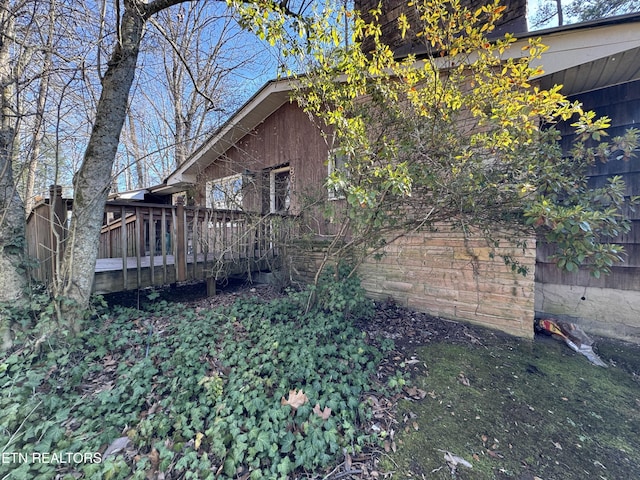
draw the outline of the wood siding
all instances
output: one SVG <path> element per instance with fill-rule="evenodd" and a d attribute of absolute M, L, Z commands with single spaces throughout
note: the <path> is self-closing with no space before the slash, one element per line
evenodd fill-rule
<path fill-rule="evenodd" d="M 207 168 L 200 179 L 197 200 L 204 205 L 205 185 L 206 181 L 235 174 L 245 174 L 246 186 L 243 192 L 243 207 L 250 211 L 267 213 L 269 180 L 268 171 L 273 168 L 286 165 L 290 166 L 292 202 L 289 213 L 299 214 L 301 210 L 301 198 L 305 195 L 318 193 L 325 181 L 327 173 L 326 159 L 328 154 L 328 148 L 318 126 L 310 121 L 309 117 L 294 103 L 286 103 L 252 131 L 247 134 Z"/>
<path fill-rule="evenodd" d="M 625 262 L 612 268 L 612 274 L 596 279 L 585 269 L 572 273 L 560 271 L 549 258 L 553 253 L 553 247 L 539 242 L 536 269 L 536 310 L 540 316 L 550 315 L 578 322 L 593 332 L 637 341 L 640 337 L 640 209 L 627 209 L 626 213 L 633 223 L 629 233 L 619 235 L 612 241 L 623 246 L 626 253 Z M 621 135 L 629 128 L 640 126 L 640 80 L 581 94 L 570 98 L 582 102 L 585 109 L 595 111 L 598 116 L 607 116 L 613 120 L 609 131 L 610 137 Z M 640 195 L 640 158 L 637 156 L 628 161 L 613 159 L 606 163 L 598 163 L 589 170 L 590 186 L 597 187 L 604 185 L 608 178 L 617 175 L 622 177 L 626 184 L 626 196 Z M 562 143 L 565 150 L 569 150 L 572 138 L 570 125 L 564 125 L 562 129 L 563 137 Z"/>
<path fill-rule="evenodd" d="M 408 0 L 387 0 L 382 3 L 382 14 L 380 21 L 382 32 L 382 39 L 395 51 L 400 55 L 410 53 L 423 53 L 425 41 L 416 37 L 415 31 L 410 31 L 402 38 L 397 21 L 400 14 L 405 13 L 411 25 L 420 25 L 416 9 L 408 7 Z M 527 31 L 527 0 L 504 0 L 503 5 L 507 7 L 493 34 L 494 36 L 503 35 L 507 33 L 518 33 Z M 371 21 L 368 12 L 378 6 L 379 0 L 356 0 L 355 4 L 356 8 L 361 11 L 365 19 Z M 469 6 L 472 11 L 490 2 L 484 0 L 463 0 L 461 4 Z M 374 47 L 369 40 L 363 46 L 364 51 L 369 51 Z"/>
<path fill-rule="evenodd" d="M 64 254 L 64 248 L 67 237 L 67 218 L 68 212 L 71 208 L 71 201 L 62 198 L 62 187 L 52 187 L 50 191 L 50 198 L 34 207 L 27 220 L 26 225 L 27 255 L 33 260 L 37 260 L 36 264 L 30 268 L 31 276 L 37 280 L 48 284 L 54 279 Z"/>

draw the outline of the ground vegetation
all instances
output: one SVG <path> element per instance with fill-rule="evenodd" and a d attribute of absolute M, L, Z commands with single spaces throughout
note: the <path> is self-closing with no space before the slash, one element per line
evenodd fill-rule
<path fill-rule="evenodd" d="M 141 293 L 131 292 L 110 297 L 108 308 L 96 307 L 95 325 L 79 343 L 44 345 L 37 354 L 29 342 L 0 359 L 1 402 L 0 439 L 4 455 L 0 468 L 3 478 L 133 478 L 321 478 L 325 479 L 418 478 L 498 479 L 579 478 L 594 476 L 623 480 L 640 466 L 638 435 L 640 420 L 637 411 L 640 370 L 638 346 L 596 337 L 596 349 L 608 367 L 597 367 L 553 337 L 539 336 L 534 340 L 519 339 L 488 329 L 407 310 L 390 301 L 361 305 L 356 284 L 350 280 L 339 289 L 336 302 L 324 302 L 322 309 L 304 316 L 306 295 L 289 297 L 272 287 L 262 285 L 229 285 L 217 297 L 206 297 L 204 285 Z M 7 455 L 75 452 L 91 453 L 89 460 L 55 463 L 9 461 Z M 357 307 L 364 315 L 342 314 Z"/>

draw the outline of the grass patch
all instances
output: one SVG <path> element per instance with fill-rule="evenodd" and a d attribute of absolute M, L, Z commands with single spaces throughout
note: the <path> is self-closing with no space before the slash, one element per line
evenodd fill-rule
<path fill-rule="evenodd" d="M 542 478 L 547 479 L 625 479 L 640 469 L 640 389 L 636 372 L 640 371 L 640 347 L 628 345 L 621 348 L 606 347 L 599 350 L 604 360 L 619 358 L 621 365 L 604 369 L 591 365 L 585 358 L 570 351 L 563 343 L 545 337 L 534 342 L 499 335 L 481 346 L 439 343 L 417 348 L 412 353 L 426 365 L 428 373 L 414 377 L 414 384 L 428 394 L 419 402 L 400 401 L 398 418 L 406 420 L 396 435 L 398 450 L 382 462 L 387 470 L 396 472 L 393 478 L 470 479 Z M 471 469 L 458 464 L 454 472 L 444 459 L 445 451 L 460 457 L 473 464 Z"/>

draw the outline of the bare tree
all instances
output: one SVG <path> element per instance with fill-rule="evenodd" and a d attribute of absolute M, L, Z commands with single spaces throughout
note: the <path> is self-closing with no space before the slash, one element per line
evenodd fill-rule
<path fill-rule="evenodd" d="M 157 0 L 147 3 L 141 0 L 124 0 L 122 10 L 120 2 L 116 2 L 114 43 L 101 84 L 102 88 L 96 109 L 93 127 L 81 167 L 77 173 L 74 184 L 74 209 L 68 235 L 64 259 L 60 275 L 59 293 L 67 299 L 64 318 L 76 330 L 80 328 L 81 319 L 88 305 L 92 288 L 100 231 L 103 219 L 104 208 L 111 184 L 111 175 L 119 144 L 120 136 L 127 113 L 130 92 L 134 79 L 141 44 L 146 26 L 155 15 L 167 8 L 187 2 L 186 0 Z M 256 7 L 268 9 L 267 13 L 280 18 L 297 15 L 290 10 L 289 1 L 254 2 Z"/>
<path fill-rule="evenodd" d="M 185 160 L 211 131 L 217 127 L 229 112 L 235 110 L 249 93 L 238 86 L 239 80 L 246 84 L 247 78 L 261 78 L 264 71 L 270 68 L 275 71 L 276 62 L 269 57 L 264 46 L 253 36 L 239 27 L 229 6 L 215 2 L 183 3 L 171 11 L 161 11 L 153 21 L 141 58 L 146 68 L 141 69 L 132 89 L 130 106 L 122 139 L 127 163 L 137 175 L 125 174 L 127 188 L 149 186 L 145 182 L 159 182 Z"/>
<path fill-rule="evenodd" d="M 16 141 L 18 130 L 17 99 L 15 94 L 21 68 L 24 64 L 24 57 L 20 58 L 15 57 L 16 23 L 17 10 L 24 5 L 7 0 L 0 0 L 0 7 L 0 301 L 13 301 L 21 295 L 26 284 L 26 279 L 23 268 L 25 245 L 25 215 L 24 204 L 16 187 L 13 172 L 13 162 L 17 147 Z"/>
<path fill-rule="evenodd" d="M 112 184 L 114 164 L 120 149 L 120 138 L 125 120 L 131 111 L 130 97 L 142 45 L 149 25 L 160 13 L 177 6 L 182 7 L 157 22 L 156 30 L 171 47 L 165 57 L 145 57 L 145 61 L 161 58 L 160 67 L 170 74 L 166 85 L 172 89 L 167 102 L 158 106 L 158 111 L 170 110 L 172 143 L 174 150 L 171 167 L 186 156 L 206 132 L 218 122 L 232 95 L 228 89 L 222 97 L 216 93 L 227 84 L 230 69 L 242 69 L 250 54 L 224 57 L 241 33 L 224 9 L 228 2 L 220 0 L 97 0 L 93 2 L 76 2 L 72 0 L 0 0 L 0 301 L 12 299 L 20 295 L 27 283 L 27 275 L 23 267 L 25 236 L 25 209 L 14 170 L 17 165 L 30 165 L 35 172 L 35 161 L 41 158 L 45 145 L 52 145 L 49 153 L 55 161 L 53 179 L 58 179 L 63 160 L 72 167 L 81 162 L 74 176 L 74 205 L 64 255 L 53 290 L 54 295 L 67 298 L 62 319 L 77 330 L 91 294 L 97 250 L 105 203 Z M 291 30 L 297 33 L 304 20 L 300 9 L 310 8 L 311 0 L 277 0 L 257 1 L 233 0 L 234 8 L 251 7 L 241 13 L 233 10 L 244 30 L 258 34 L 268 25 L 284 26 L 289 19 L 294 19 Z M 205 10 L 205 5 L 220 7 L 217 18 Z M 132 137 L 139 138 L 142 121 L 131 128 Z M 145 168 L 138 168 L 138 184 L 145 180 Z M 18 87 L 23 88 L 29 84 L 29 93 L 21 99 Z M 214 37 L 211 32 L 213 23 L 222 26 Z M 34 182 L 27 180 L 26 192 L 32 191 Z M 164 142 L 156 142 L 158 152 L 166 148 Z M 151 44 L 161 36 L 148 36 Z M 25 133 L 23 139 L 18 139 L 21 127 Z M 254 19 L 251 11 L 262 13 Z"/>
<path fill-rule="evenodd" d="M 563 0 L 539 0 L 537 4 L 536 14 L 531 18 L 531 28 L 535 29 L 548 26 L 560 26 L 573 23 L 587 21 L 640 11 L 640 0 L 574 0 L 570 2 Z M 552 20 L 556 17 L 557 21 Z"/>
<path fill-rule="evenodd" d="M 36 174 L 45 134 L 44 129 L 44 121 L 46 105 L 49 91 L 50 75 L 52 74 L 55 19 L 57 12 L 57 4 L 55 0 L 49 1 L 49 9 L 45 17 L 47 22 L 43 36 L 43 43 L 44 43 L 42 64 L 40 61 L 41 71 L 39 75 L 39 83 L 35 100 L 35 109 L 32 128 L 30 130 L 29 155 L 26 167 L 26 174 L 24 192 L 24 197 L 26 205 L 26 213 L 28 214 L 33 207 L 35 183 L 36 183 Z"/>
<path fill-rule="evenodd" d="M 116 39 L 102 81 L 102 91 L 97 106 L 94 124 L 81 167 L 77 173 L 74 185 L 74 210 L 68 236 L 64 260 L 60 274 L 60 292 L 75 304 L 67 313 L 71 324 L 77 329 L 81 313 L 88 304 L 92 288 L 97 252 L 97 248 L 106 200 L 111 186 L 111 173 L 118 147 L 120 136 L 126 115 L 130 90 L 133 83 L 142 38 L 147 21 L 160 10 L 182 2 L 183 0 L 156 0 L 150 3 L 134 0 L 124 0 L 124 12 L 116 15 Z M 116 1 L 116 7 L 120 9 L 120 3 Z"/>

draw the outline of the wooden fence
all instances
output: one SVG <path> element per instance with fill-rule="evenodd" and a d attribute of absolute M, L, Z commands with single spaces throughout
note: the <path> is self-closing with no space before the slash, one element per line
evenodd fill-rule
<path fill-rule="evenodd" d="M 37 280 L 49 285 L 53 280 L 61 262 L 66 240 L 68 221 L 68 213 L 71 207 L 71 201 L 62 198 L 62 187 L 53 185 L 50 189 L 50 199 L 35 206 L 28 217 L 26 228 L 27 251 L 29 256 L 36 262 L 31 271 L 32 276 Z"/>
<path fill-rule="evenodd" d="M 276 268 L 281 246 L 291 234 L 295 224 L 292 218 L 287 216 L 250 214 L 239 211 L 209 209 L 197 206 L 150 204 L 136 202 L 112 201 L 105 206 L 105 221 L 99 241 L 94 286 L 94 293 L 105 293 L 172 284 L 178 282 L 206 280 L 212 287 L 215 281 L 232 275 Z M 52 281 L 63 253 L 66 236 L 66 212 L 69 207 L 57 192 L 52 192 L 51 201 L 37 206 L 29 217 L 28 224 L 29 254 L 39 262 L 32 272 L 35 279 L 47 283 Z"/>

